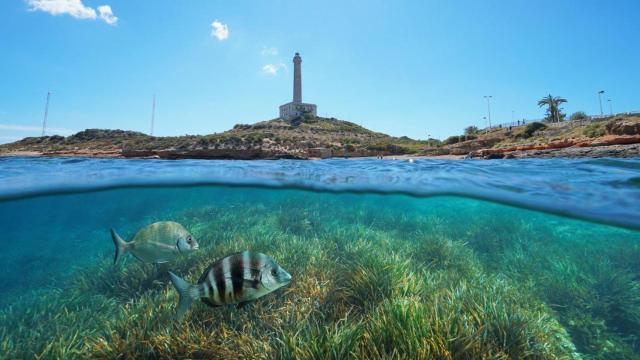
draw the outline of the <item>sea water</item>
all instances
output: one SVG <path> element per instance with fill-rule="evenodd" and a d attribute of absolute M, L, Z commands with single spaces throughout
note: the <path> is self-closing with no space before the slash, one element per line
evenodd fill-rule
<path fill-rule="evenodd" d="M 429 358 L 452 359 L 503 358 L 640 359 L 640 160 L 585 160 L 443 161 L 343 160 L 303 161 L 192 161 L 0 158 L 0 358 Z M 196 302 L 181 322 L 174 319 L 178 296 L 166 273 L 170 270 L 194 284 L 208 265 L 227 255 L 244 249 L 268 254 L 293 276 L 291 284 L 241 309 L 232 306 L 212 308 Z M 201 245 L 199 251 L 163 265 L 143 264 L 127 253 L 121 263 L 113 265 L 114 247 L 109 231 L 114 228 L 124 239 L 131 239 L 141 227 L 165 219 L 183 224 Z"/>

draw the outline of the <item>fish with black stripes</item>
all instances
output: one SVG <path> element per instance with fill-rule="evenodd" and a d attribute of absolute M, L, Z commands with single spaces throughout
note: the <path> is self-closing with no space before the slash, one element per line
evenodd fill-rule
<path fill-rule="evenodd" d="M 193 301 L 199 299 L 209 306 L 216 307 L 226 305 L 237 304 L 239 308 L 290 283 L 292 276 L 279 265 L 270 257 L 261 253 L 246 251 L 229 255 L 219 260 L 208 267 L 194 286 L 173 273 L 169 272 L 170 278 L 180 297 L 177 312 L 177 318 L 181 319 L 184 315 Z"/>
<path fill-rule="evenodd" d="M 179 256 L 199 249 L 199 245 L 190 233 L 181 224 L 171 221 L 160 221 L 146 226 L 138 231 L 131 241 L 126 242 L 118 235 L 114 229 L 111 229 L 111 234 L 115 247 L 114 265 L 127 251 L 131 253 L 138 259 L 146 263 L 164 263 L 173 260 Z"/>

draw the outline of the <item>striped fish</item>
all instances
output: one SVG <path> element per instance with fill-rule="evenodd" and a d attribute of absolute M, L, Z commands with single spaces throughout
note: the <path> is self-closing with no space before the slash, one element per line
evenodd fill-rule
<path fill-rule="evenodd" d="M 198 281 L 196 285 L 193 285 L 169 271 L 170 278 L 180 296 L 177 313 L 178 320 L 183 317 L 193 300 L 200 299 L 207 305 L 214 307 L 232 304 L 238 304 L 239 308 L 255 300 L 288 284 L 291 280 L 291 276 L 270 257 L 264 254 L 246 251 L 232 254 L 217 261 L 207 268 Z"/>

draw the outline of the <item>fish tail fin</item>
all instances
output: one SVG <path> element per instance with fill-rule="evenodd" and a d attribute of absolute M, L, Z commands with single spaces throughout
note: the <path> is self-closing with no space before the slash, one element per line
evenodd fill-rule
<path fill-rule="evenodd" d="M 127 250 L 127 242 L 126 242 L 118 235 L 114 229 L 110 230 L 115 247 L 114 264 L 116 264 L 119 259 Z"/>
<path fill-rule="evenodd" d="M 179 302 L 176 316 L 178 320 L 181 320 L 191 304 L 193 300 L 199 297 L 199 291 L 198 287 L 190 284 L 188 282 L 171 272 L 169 272 L 170 278 L 172 283 L 178 292 L 179 294 Z"/>

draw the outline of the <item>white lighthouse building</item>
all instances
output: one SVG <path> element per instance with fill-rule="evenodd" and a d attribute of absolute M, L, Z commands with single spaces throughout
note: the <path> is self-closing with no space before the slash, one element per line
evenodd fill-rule
<path fill-rule="evenodd" d="M 296 118 L 304 113 L 309 113 L 315 116 L 317 115 L 317 107 L 315 104 L 305 103 L 302 102 L 301 68 L 301 63 L 302 61 L 299 53 L 296 53 L 293 59 L 294 67 L 293 99 L 293 101 L 280 106 L 279 109 L 281 118 L 285 120 L 291 120 Z"/>

